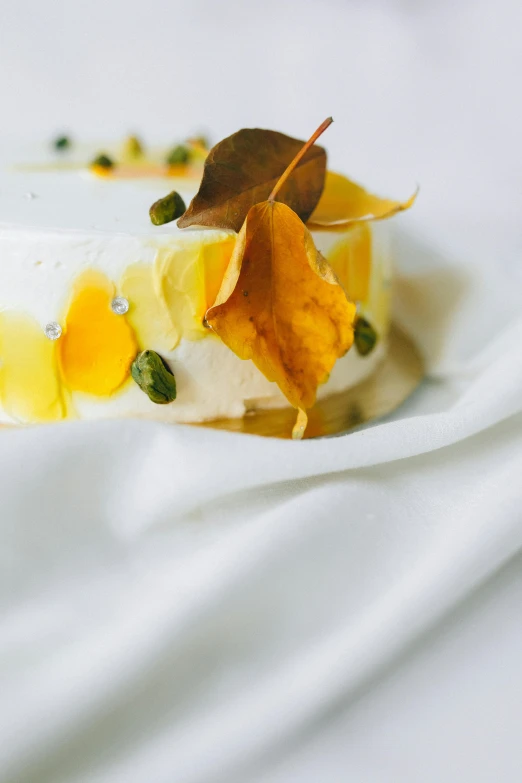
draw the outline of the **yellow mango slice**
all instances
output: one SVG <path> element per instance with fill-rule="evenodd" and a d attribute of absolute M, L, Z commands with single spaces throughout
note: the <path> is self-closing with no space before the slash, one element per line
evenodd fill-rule
<path fill-rule="evenodd" d="M 328 261 L 334 270 L 348 296 L 351 300 L 364 302 L 368 299 L 371 269 L 372 243 L 371 229 L 367 223 L 354 224 L 331 249 L 326 255 Z"/>
<path fill-rule="evenodd" d="M 203 319 L 208 308 L 214 303 L 235 244 L 235 236 L 220 241 L 174 249 L 163 248 L 158 251 L 155 261 L 154 279 L 156 291 L 169 317 L 173 331 L 177 336 L 176 345 L 182 337 L 192 340 L 199 339 L 208 335 L 208 331 L 203 324 Z"/>
<path fill-rule="evenodd" d="M 130 366 L 138 351 L 138 345 L 132 329 L 124 315 L 117 315 L 111 311 L 111 302 L 115 293 L 113 285 L 103 273 L 89 269 L 75 281 L 67 313 L 64 320 L 64 333 L 58 344 L 61 371 L 65 383 L 71 391 L 79 391 L 99 396 L 110 396 L 130 377 Z"/>
<path fill-rule="evenodd" d="M 0 314 L 0 397 L 4 409 L 12 418 L 21 423 L 32 423 L 56 421 L 65 418 L 67 411 L 66 402 L 62 392 L 57 363 L 56 344 L 47 338 L 41 326 L 31 317 L 22 313 L 5 311 Z"/>

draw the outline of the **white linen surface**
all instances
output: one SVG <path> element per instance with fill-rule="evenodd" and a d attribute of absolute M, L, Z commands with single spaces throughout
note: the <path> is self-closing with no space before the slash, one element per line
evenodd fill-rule
<path fill-rule="evenodd" d="M 414 334 L 426 358 L 430 377 L 406 405 L 386 420 L 341 438 L 294 443 L 136 421 L 73 423 L 0 433 L 0 781 L 12 783 L 232 783 L 437 783 L 519 781 L 522 773 L 521 578 L 522 509 L 522 320 L 520 258 L 521 169 L 513 154 L 520 144 L 520 112 L 503 77 L 522 58 L 505 44 L 519 15 L 506 2 L 501 24 L 486 4 L 442 4 L 437 12 L 400 3 L 379 7 L 396 38 L 403 29 L 431 45 L 466 42 L 467 64 L 437 71 L 438 94 L 430 94 L 444 117 L 458 119 L 441 152 L 430 127 L 412 142 L 423 188 L 416 208 L 400 220 L 395 317 Z M 398 79 L 431 59 L 427 44 L 422 52 L 411 48 L 389 66 Z M 465 88 L 474 69 L 487 73 L 497 68 L 482 97 L 474 102 Z M 419 101 L 420 113 L 428 66 L 399 94 Z M 489 110 L 501 92 L 504 100 L 494 145 Z M 333 5 L 339 13 L 354 14 L 360 29 L 363 11 Z M 498 45 L 485 64 L 480 56 L 497 34 Z M 391 121 L 397 143 L 406 129 Z M 367 88 L 379 80 L 373 71 L 364 83 Z"/>

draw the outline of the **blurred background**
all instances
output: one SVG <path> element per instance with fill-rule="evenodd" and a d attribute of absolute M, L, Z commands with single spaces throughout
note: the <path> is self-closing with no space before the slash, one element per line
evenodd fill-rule
<path fill-rule="evenodd" d="M 60 128 L 80 137 L 106 138 L 136 130 L 152 141 L 164 141 L 204 129 L 216 140 L 243 126 L 269 127 L 306 138 L 325 116 L 333 115 L 336 122 L 325 140 L 333 161 L 357 173 L 368 169 L 407 173 L 425 184 L 434 173 L 444 172 L 448 194 L 462 189 L 464 175 L 478 184 L 509 156 L 520 177 L 521 100 L 517 77 L 522 65 L 519 42 L 521 17 L 519 0 L 325 0 L 266 0 L 262 3 L 202 0 L 92 0 L 88 3 L 71 0 L 2 0 L 0 24 L 0 92 L 2 96 L 1 135 L 51 136 Z"/>
<path fill-rule="evenodd" d="M 522 17 L 519 0 L 355 0 L 266 0 L 262 3 L 162 0 L 92 0 L 88 3 L 71 0 L 2 0 L 0 18 L 0 92 L 2 99 L 0 137 L 43 138 L 64 130 L 79 138 L 110 140 L 132 131 L 142 134 L 145 140 L 166 143 L 197 131 L 205 131 L 215 141 L 244 126 L 267 127 L 306 138 L 325 116 L 333 115 L 335 122 L 324 141 L 330 153 L 331 165 L 370 185 L 403 195 L 416 180 L 423 187 L 417 215 L 440 213 L 440 223 L 468 220 L 468 231 L 480 231 L 488 253 L 494 246 L 498 264 L 506 265 L 502 247 L 513 247 L 513 224 L 522 207 L 520 139 L 522 135 L 522 100 L 517 77 L 522 71 L 522 56 L 519 41 Z M 492 219 L 488 226 L 476 226 L 470 200 L 490 202 Z"/>

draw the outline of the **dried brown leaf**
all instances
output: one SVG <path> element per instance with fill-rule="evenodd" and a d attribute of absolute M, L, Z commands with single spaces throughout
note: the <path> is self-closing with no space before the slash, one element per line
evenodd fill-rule
<path fill-rule="evenodd" d="M 274 131 L 259 129 L 242 129 L 217 144 L 210 152 L 206 160 L 201 184 L 198 192 L 184 214 L 178 221 L 178 226 L 183 228 L 195 225 L 217 227 L 239 231 L 251 207 L 266 200 L 286 168 L 303 147 L 304 142 Z M 326 153 L 322 147 L 315 145 L 309 149 L 279 190 L 277 199 L 290 207 L 304 222 L 308 219 L 318 203 L 323 189 L 326 169 Z"/>

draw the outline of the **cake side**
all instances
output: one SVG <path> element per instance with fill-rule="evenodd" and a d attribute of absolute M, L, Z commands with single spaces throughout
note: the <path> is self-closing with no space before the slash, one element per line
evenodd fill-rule
<path fill-rule="evenodd" d="M 0 421 L 14 423 L 31 423 L 67 418 L 103 418 L 121 416 L 136 416 L 178 422 L 200 421 L 243 415 L 246 410 L 288 404 L 275 383 L 268 381 L 251 362 L 241 360 L 203 325 L 204 312 L 212 303 L 236 238 L 229 232 L 209 230 L 181 232 L 158 237 L 76 232 L 51 232 L 2 227 L 0 233 Z M 138 348 L 155 350 L 166 360 L 176 377 L 178 397 L 171 405 L 156 406 L 128 377 L 119 387 L 104 395 L 78 389 L 69 392 L 58 362 L 63 334 L 54 344 L 44 333 L 48 323 L 63 324 L 75 282 L 94 272 L 102 274 L 112 288 L 113 298 L 124 297 L 130 305 L 127 314 L 111 314 L 112 321 L 125 320 L 134 334 Z M 370 228 L 369 247 L 358 248 L 358 228 L 346 236 L 317 234 L 316 241 L 347 286 L 362 286 L 361 312 L 375 323 L 381 340 L 377 350 L 368 357 L 360 357 L 354 349 L 338 361 L 327 383 L 318 389 L 321 397 L 354 385 L 374 370 L 385 348 L 390 280 L 389 232 L 384 224 Z M 95 312 L 86 327 L 96 332 L 98 317 Z M 99 338 L 110 344 L 110 330 Z M 54 378 L 54 383 L 42 382 L 45 377 Z M 65 401 L 56 404 L 60 393 Z"/>

